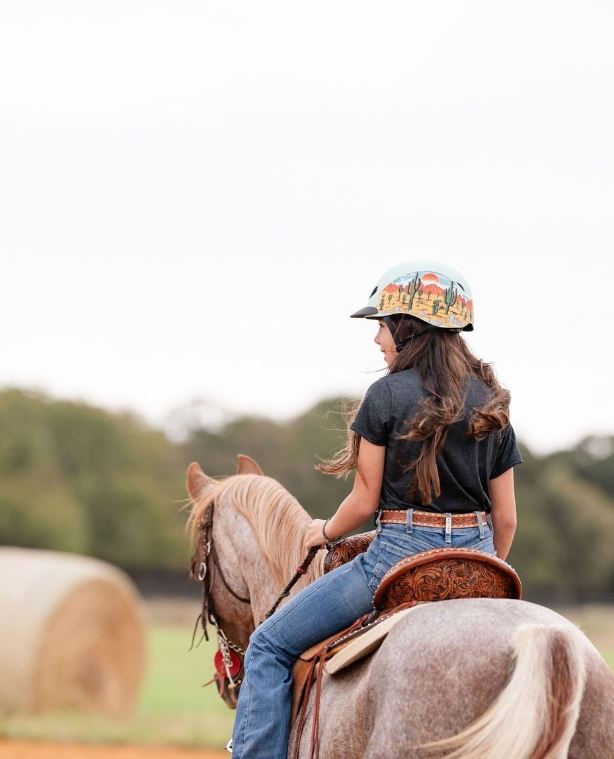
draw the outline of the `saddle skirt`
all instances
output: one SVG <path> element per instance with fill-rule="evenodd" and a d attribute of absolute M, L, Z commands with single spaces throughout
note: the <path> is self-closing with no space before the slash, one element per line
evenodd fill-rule
<path fill-rule="evenodd" d="M 417 604 L 411 602 L 380 614 L 366 614 L 359 618 L 349 627 L 315 644 L 302 653 L 297 660 L 293 670 L 292 723 L 305 698 L 308 698 L 311 680 L 316 673 L 316 667 L 322 659 L 326 673 L 333 674 L 371 653 L 376 649 L 396 623 Z"/>

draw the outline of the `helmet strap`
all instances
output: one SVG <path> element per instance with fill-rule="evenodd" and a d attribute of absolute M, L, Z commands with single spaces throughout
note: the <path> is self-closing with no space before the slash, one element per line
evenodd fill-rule
<path fill-rule="evenodd" d="M 414 338 L 428 331 L 428 329 L 424 329 L 417 332 L 404 339 L 399 338 L 398 333 L 401 322 L 396 325 L 390 316 L 383 316 L 382 319 L 387 325 L 395 343 L 397 353 L 399 353 L 405 346 L 408 343 Z"/>

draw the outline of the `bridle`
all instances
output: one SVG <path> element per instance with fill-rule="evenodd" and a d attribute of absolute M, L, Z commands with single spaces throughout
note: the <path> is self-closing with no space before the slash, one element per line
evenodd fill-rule
<path fill-rule="evenodd" d="M 214 657 L 215 672 L 213 678 L 203 685 L 208 685 L 215 681 L 219 694 L 232 708 L 236 707 L 236 700 L 238 696 L 238 690 L 243 678 L 243 662 L 246 650 L 229 639 L 218 622 L 212 599 L 213 573 L 208 570 L 210 557 L 221 578 L 224 585 L 233 597 L 244 603 L 250 603 L 250 599 L 242 596 L 235 592 L 227 581 L 220 564 L 212 534 L 214 505 L 213 498 L 208 504 L 199 525 L 199 535 L 195 551 L 191 561 L 191 577 L 202 584 L 202 608 L 195 624 L 193 639 L 200 621 L 205 639 L 209 640 L 207 626 L 209 622 L 216 629 L 218 649 Z"/>
<path fill-rule="evenodd" d="M 190 576 L 202 584 L 202 607 L 195 624 L 192 643 L 200 621 L 204 638 L 209 641 L 207 626 L 209 622 L 216 630 L 218 649 L 214 657 L 215 672 L 213 678 L 203 685 L 207 686 L 215 681 L 220 696 L 232 708 L 236 708 L 239 690 L 244 674 L 244 665 L 245 649 L 228 638 L 217 619 L 212 598 L 213 574 L 209 569 L 210 557 L 225 587 L 232 596 L 243 603 L 250 604 L 250 598 L 242 596 L 233 590 L 223 573 L 213 539 L 213 517 L 215 500 L 211 499 L 207 505 L 199 525 L 199 534 L 196 547 L 191 560 Z M 306 571 L 317 552 L 318 547 L 312 547 L 301 564 L 297 567 L 294 575 L 279 594 L 273 605 L 260 622 L 272 615 L 283 598 L 287 596 L 294 585 Z"/>

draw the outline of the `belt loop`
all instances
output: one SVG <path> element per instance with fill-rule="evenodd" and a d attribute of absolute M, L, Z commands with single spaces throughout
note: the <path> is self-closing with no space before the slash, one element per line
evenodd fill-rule
<path fill-rule="evenodd" d="M 479 536 L 482 541 L 485 537 L 485 531 L 484 518 L 483 512 L 475 511 L 478 527 L 479 525 L 480 534 Z"/>
<path fill-rule="evenodd" d="M 375 524 L 376 528 L 376 532 L 379 536 L 382 530 L 381 521 L 381 508 L 378 508 L 376 513 Z"/>
<path fill-rule="evenodd" d="M 406 532 L 410 534 L 412 533 L 413 527 L 413 508 L 409 508 L 407 509 L 406 520 Z"/>
<path fill-rule="evenodd" d="M 451 512 L 445 512 L 445 543 L 451 544 L 452 517 Z"/>

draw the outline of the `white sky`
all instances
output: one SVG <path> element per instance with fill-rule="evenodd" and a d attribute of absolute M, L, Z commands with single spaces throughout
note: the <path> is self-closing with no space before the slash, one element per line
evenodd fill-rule
<path fill-rule="evenodd" d="M 319 2 L 57 1 L 0 0 L 0 224 L 1 278 L 0 384 L 37 387 L 57 395 L 82 398 L 111 408 L 130 407 L 161 424 L 172 409 L 196 398 L 230 409 L 288 417 L 326 395 L 363 392 L 383 366 L 374 338 L 375 324 L 347 317 L 363 305 L 382 271 L 405 258 L 439 258 L 462 270 L 474 288 L 477 330 L 466 339 L 478 355 L 492 362 L 513 396 L 512 419 L 518 435 L 539 452 L 571 445 L 587 433 L 614 433 L 611 324 L 614 305 L 613 214 L 614 204 L 614 5 L 604 2 Z"/>

